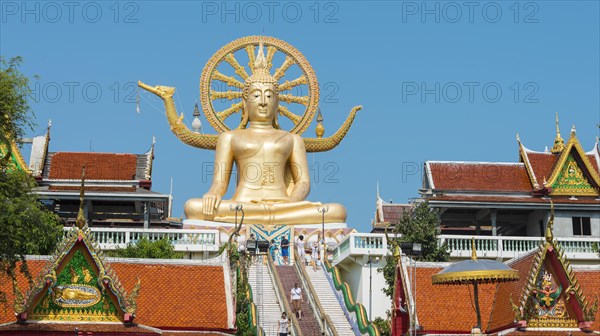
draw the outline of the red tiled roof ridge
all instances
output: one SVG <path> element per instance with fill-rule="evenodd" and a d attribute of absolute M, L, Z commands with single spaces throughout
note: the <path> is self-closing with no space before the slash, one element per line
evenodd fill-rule
<path fill-rule="evenodd" d="M 225 263 L 219 260 L 220 257 L 216 257 L 212 259 L 203 260 L 199 259 L 166 259 L 144 258 L 133 258 L 111 257 L 106 257 L 107 261 L 112 264 L 114 263 L 131 264 L 157 265 L 180 266 L 208 266 L 223 267 Z M 179 229 L 173 229 L 173 232 L 177 232 Z"/>
<path fill-rule="evenodd" d="M 548 151 L 538 151 L 530 149 L 521 143 L 522 148 L 523 146 L 523 150 L 529 154 L 529 153 L 538 154 L 549 154 L 554 155 L 554 154 Z"/>
<path fill-rule="evenodd" d="M 548 203 L 549 199 L 539 197 L 527 196 L 520 197 L 514 196 L 508 196 L 482 195 L 478 196 L 472 195 L 469 196 L 452 194 L 451 192 L 440 196 L 430 197 L 429 202 L 457 202 L 455 201 L 464 202 L 480 202 L 484 203 L 497 202 L 528 202 L 538 204 Z M 570 204 L 574 203 L 581 204 L 598 204 L 600 201 L 596 196 L 580 196 L 576 199 L 571 199 L 568 197 L 553 196 L 551 198 L 555 204 Z"/>
<path fill-rule="evenodd" d="M 585 265 L 575 264 L 571 264 L 571 268 L 576 272 L 600 272 L 600 265 Z"/>
<path fill-rule="evenodd" d="M 520 262 L 525 259 L 537 253 L 537 248 L 538 250 L 537 246 L 536 248 L 530 250 L 506 261 L 507 262 L 503 262 L 508 266 L 513 265 Z M 544 238 L 539 236 L 540 240 Z"/>
<path fill-rule="evenodd" d="M 437 268 L 442 269 L 452 264 L 454 262 L 437 262 L 421 261 L 417 261 L 416 263 L 416 267 L 419 268 Z"/>
<path fill-rule="evenodd" d="M 472 190 L 466 189 L 462 190 L 450 189 L 447 190 L 443 189 L 436 189 L 439 190 L 443 190 L 443 194 L 435 194 L 431 197 L 450 196 L 479 197 L 484 197 L 492 195 L 496 196 L 496 195 L 504 197 L 534 197 L 531 192 L 502 190 L 504 191 L 482 190 Z"/>
<path fill-rule="evenodd" d="M 426 161 L 427 164 L 469 164 L 490 165 L 511 165 L 520 166 L 525 164 L 521 162 L 498 162 L 478 161 Z"/>
<path fill-rule="evenodd" d="M 600 144 L 599 140 L 597 140 L 593 147 L 590 151 L 586 152 L 585 153 L 585 154 L 590 155 L 599 155 L 600 153 Z"/>
<path fill-rule="evenodd" d="M 49 152 L 49 154 L 57 154 L 62 153 L 73 154 L 77 154 L 96 155 L 141 155 L 146 153 L 125 153 L 105 152 L 89 152 L 81 151 L 83 152 L 75 151 L 57 151 L 55 152 Z"/>

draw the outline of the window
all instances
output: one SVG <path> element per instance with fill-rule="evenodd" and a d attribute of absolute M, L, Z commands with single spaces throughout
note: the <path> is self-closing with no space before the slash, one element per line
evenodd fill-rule
<path fill-rule="evenodd" d="M 590 217 L 572 217 L 573 233 L 573 235 L 586 235 L 590 236 L 591 232 Z"/>

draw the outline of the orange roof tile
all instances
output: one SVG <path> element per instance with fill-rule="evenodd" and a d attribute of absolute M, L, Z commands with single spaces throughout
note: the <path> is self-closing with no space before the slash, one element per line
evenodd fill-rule
<path fill-rule="evenodd" d="M 417 267 L 417 314 L 424 333 L 469 333 L 476 322 L 476 317 L 473 304 L 473 287 L 465 285 L 432 285 L 432 276 L 442 270 L 442 267 Z M 519 272 L 519 280 L 514 282 L 505 282 L 497 284 L 483 284 L 479 286 L 479 299 L 483 331 L 493 333 L 515 327 L 514 322 L 514 315 L 510 301 L 511 293 L 513 301 L 517 306 L 531 268 L 536 253 L 531 252 L 508 265 Z M 576 270 L 575 275 L 581 285 L 584 294 L 592 305 L 596 296 L 600 297 L 600 270 Z M 592 326 L 592 330 L 600 330 L 600 310 L 596 314 L 596 319 Z M 564 335 L 563 331 L 555 335 Z M 513 335 L 520 335 L 524 333 L 520 332 Z M 460 312 L 458 315 L 452 312 Z"/>
<path fill-rule="evenodd" d="M 592 270 L 580 270 L 574 269 L 575 276 L 581 287 L 583 291 L 583 293 L 587 299 L 590 305 L 593 304 L 596 299 L 600 299 L 600 269 Z M 600 308 L 596 313 L 595 320 L 592 324 L 591 330 L 600 331 Z"/>
<path fill-rule="evenodd" d="M 523 289 L 527 282 L 527 278 L 531 270 L 532 264 L 535 257 L 535 253 L 530 253 L 513 262 L 508 265 L 519 272 L 519 280 L 512 282 L 505 282 L 497 284 L 497 289 L 494 301 L 494 307 L 491 313 L 490 321 L 486 329 L 493 332 L 498 330 L 505 329 L 513 324 L 514 318 L 514 313 L 510 301 L 511 296 L 514 303 L 518 304 Z"/>
<path fill-rule="evenodd" d="M 131 290 L 139 277 L 141 281 L 141 288 L 137 301 L 138 306 L 135 323 L 167 330 L 197 330 L 228 331 L 227 297 L 225 291 L 223 266 L 136 263 L 124 261 L 110 263 L 125 288 Z M 7 293 L 8 309 L 0 309 L 0 324 L 17 321 L 12 306 L 14 298 L 11 282 L 5 276 L 0 278 L 0 291 Z M 47 262 L 46 260 L 28 260 L 27 264 L 33 277 L 39 273 Z M 27 280 L 20 272 L 17 276 L 19 287 L 24 294 L 27 289 Z"/>
<path fill-rule="evenodd" d="M 559 156 L 560 155 L 550 153 L 528 152 L 526 157 L 528 157 L 533 171 L 540 186 L 543 186 L 544 180 L 550 178 L 554 167 Z"/>
<path fill-rule="evenodd" d="M 112 266 L 125 288 L 133 288 L 138 276 L 141 280 L 141 288 L 138 300 L 138 308 L 136 314 L 136 323 L 152 326 L 157 328 L 166 329 L 184 328 L 200 330 L 205 329 L 211 330 L 228 328 L 227 298 L 225 291 L 224 276 L 222 266 L 155 264 L 142 264 L 122 262 L 111 262 Z"/>
<path fill-rule="evenodd" d="M 501 191 L 530 192 L 532 187 L 524 164 L 471 163 L 457 162 L 430 162 L 429 167 L 435 190 L 458 190 L 481 191 Z"/>
<path fill-rule="evenodd" d="M 439 333 L 446 333 L 469 332 L 476 323 L 476 315 L 473 304 L 473 287 L 465 285 L 432 285 L 432 276 L 442 270 L 442 267 L 436 268 L 417 267 L 417 283 L 416 287 L 417 291 L 417 315 L 424 332 Z M 482 326 L 486 326 L 489 322 L 489 318 L 494 302 L 495 284 L 482 284 L 478 286 L 479 300 L 482 322 Z"/>
<path fill-rule="evenodd" d="M 93 180 L 134 180 L 136 175 L 137 159 L 136 155 L 132 154 L 98 153 L 57 152 L 52 156 L 49 173 L 49 178 L 54 179 L 81 179 L 82 166 L 86 166 L 86 179 Z"/>
<path fill-rule="evenodd" d="M 404 212 L 410 212 L 410 205 L 406 204 L 389 204 L 384 203 L 383 205 L 382 203 L 383 219 L 385 222 L 394 223 L 392 224 L 398 223 Z"/>

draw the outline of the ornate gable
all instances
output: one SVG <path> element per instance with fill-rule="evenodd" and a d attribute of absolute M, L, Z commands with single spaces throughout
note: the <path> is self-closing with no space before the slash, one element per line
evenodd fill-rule
<path fill-rule="evenodd" d="M 9 137 L 5 135 L 0 134 L 0 160 L 6 161 L 9 170 L 20 170 L 25 172 L 29 172 L 28 166 L 22 156 L 18 146 L 14 140 Z"/>
<path fill-rule="evenodd" d="M 563 251 L 553 237 L 552 230 L 554 219 L 554 209 L 551 203 L 551 215 L 546 234 L 546 241 L 541 243 L 534 259 L 532 267 L 528 277 L 526 285 L 521 295 L 518 305 L 513 304 L 513 308 L 520 327 L 545 328 L 575 328 L 586 329 L 590 328 L 598 307 L 598 298 L 591 306 L 586 299 Z"/>
<path fill-rule="evenodd" d="M 521 142 L 519 135 L 517 133 L 517 140 L 519 147 L 519 153 L 520 161 L 524 163 L 525 167 L 533 189 L 539 189 L 540 187 L 533 170 L 527 154 L 528 150 Z"/>
<path fill-rule="evenodd" d="M 94 321 L 99 322 L 133 322 L 137 306 L 136 300 L 140 287 L 139 280 L 128 298 L 114 271 L 110 268 L 83 216 L 83 180 L 82 182 L 80 211 L 78 216 L 77 223 L 58 246 L 49 263 L 40 273 L 33 286 L 25 296 L 16 295 L 15 302 L 15 309 L 18 320 L 82 322 Z"/>
<path fill-rule="evenodd" d="M 600 178 L 580 144 L 575 134 L 575 130 L 573 129 L 569 140 L 566 146 L 562 151 L 556 163 L 549 179 L 543 184 L 551 189 L 550 195 L 585 196 L 596 196 L 600 195 L 599 189 L 600 185 Z"/>

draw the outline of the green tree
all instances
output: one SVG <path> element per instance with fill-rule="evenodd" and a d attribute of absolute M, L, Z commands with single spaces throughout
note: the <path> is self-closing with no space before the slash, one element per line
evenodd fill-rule
<path fill-rule="evenodd" d="M 62 226 L 57 216 L 43 207 L 32 190 L 36 185 L 34 179 L 26 172 L 7 169 L 8 160 L 0 160 L 0 279 L 15 279 L 16 273 L 20 271 L 31 281 L 25 257 L 28 254 L 48 254 L 53 251 L 62 233 Z M 10 150 L 11 141 L 20 139 L 26 128 L 31 128 L 33 115 L 28 102 L 28 97 L 31 92 L 28 78 L 19 71 L 21 60 L 20 56 L 7 61 L 0 56 L 0 146 L 4 145 Z M 0 291 L 0 302 L 6 303 L 6 293 Z"/>
<path fill-rule="evenodd" d="M 404 212 L 398 223 L 394 226 L 394 233 L 396 238 L 390 238 L 394 241 L 388 243 L 388 247 L 390 252 L 386 258 L 386 265 L 378 271 L 383 273 L 387 286 L 382 289 L 386 295 L 392 299 L 396 272 L 397 261 L 393 254 L 394 245 L 408 242 L 421 244 L 422 253 L 418 260 L 439 262 L 449 260 L 449 251 L 446 243 L 439 247 L 437 237 L 439 232 L 440 224 L 439 216 L 436 211 L 429 208 L 428 202 L 424 201 L 417 204 L 415 208 L 410 212 Z"/>
<path fill-rule="evenodd" d="M 388 312 L 388 318 L 384 319 L 380 317 L 375 318 L 372 322 L 377 328 L 378 329 L 381 336 L 390 336 L 391 334 L 391 329 L 389 311 Z"/>
<path fill-rule="evenodd" d="M 596 254 L 597 252 L 600 258 L 600 245 L 597 243 L 592 243 L 592 250 L 596 252 Z"/>
<path fill-rule="evenodd" d="M 18 140 L 22 138 L 24 133 L 27 129 L 31 129 L 34 125 L 33 121 L 33 112 L 29 104 L 28 99 L 32 92 L 29 86 L 29 79 L 25 75 L 21 73 L 19 68 L 22 62 L 22 57 L 15 57 L 7 60 L 0 55 L 0 112 L 0 142 L 8 143 L 10 138 Z"/>
<path fill-rule="evenodd" d="M 141 258 L 164 259 L 182 259 L 184 254 L 181 252 L 175 252 L 174 247 L 167 238 L 162 238 L 161 240 L 153 241 L 143 237 L 136 243 L 129 243 L 126 248 L 113 251 L 110 255 L 115 257 L 132 258 Z"/>

